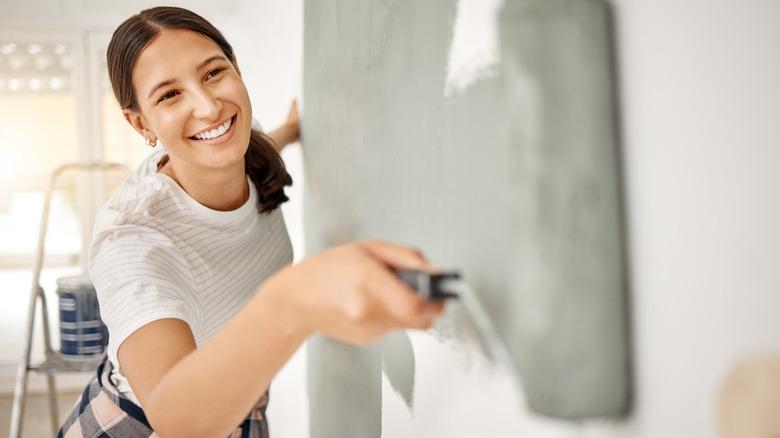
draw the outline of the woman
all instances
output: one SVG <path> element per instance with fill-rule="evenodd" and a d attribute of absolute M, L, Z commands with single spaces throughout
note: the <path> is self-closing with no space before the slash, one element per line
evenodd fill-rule
<path fill-rule="evenodd" d="M 109 430 L 112 436 L 221 437 L 236 433 L 245 436 L 267 436 L 264 412 L 268 387 L 275 374 L 311 334 L 319 332 L 348 343 L 367 345 L 393 329 L 426 329 L 443 309 L 440 303 L 426 303 L 394 277 L 391 268 L 433 269 L 416 250 L 376 241 L 355 243 L 332 249 L 289 267 L 293 255 L 279 207 L 287 199 L 282 188 L 292 182 L 276 150 L 298 137 L 297 114 L 294 106 L 287 124 L 267 137 L 251 129 L 252 109 L 231 47 L 213 26 L 196 14 L 180 8 L 152 8 L 128 19 L 115 31 L 107 53 L 111 81 L 126 120 L 152 145 L 161 143 L 111 198 L 97 218 L 90 254 L 90 273 L 100 300 L 102 316 L 111 332 L 106 359 L 59 434 L 63 437 L 96 436 L 95 431 Z"/>

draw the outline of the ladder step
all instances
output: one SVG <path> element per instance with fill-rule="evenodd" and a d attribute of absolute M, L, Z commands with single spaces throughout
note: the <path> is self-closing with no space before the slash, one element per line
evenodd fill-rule
<path fill-rule="evenodd" d="M 28 370 L 43 374 L 52 374 L 64 372 L 92 372 L 96 371 L 102 355 L 92 358 L 64 359 L 59 352 L 54 352 L 47 356 L 45 361 L 38 365 L 29 365 Z"/>

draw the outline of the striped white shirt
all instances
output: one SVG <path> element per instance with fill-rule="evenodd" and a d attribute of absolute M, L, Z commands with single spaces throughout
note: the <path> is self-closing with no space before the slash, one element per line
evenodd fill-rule
<path fill-rule="evenodd" d="M 233 211 L 216 211 L 199 204 L 168 176 L 157 172 L 157 164 L 166 152 L 159 146 L 118 189 L 98 214 L 90 248 L 89 271 L 98 295 L 102 317 L 109 330 L 108 356 L 114 367 L 114 382 L 123 394 L 138 404 L 117 360 L 117 349 L 127 337 L 143 326 L 159 319 L 176 318 L 188 324 L 199 347 L 222 328 L 230 318 L 238 312 L 267 278 L 292 260 L 292 249 L 281 210 L 260 214 L 257 209 L 257 191 L 249 179 L 250 197 L 244 205 Z"/>

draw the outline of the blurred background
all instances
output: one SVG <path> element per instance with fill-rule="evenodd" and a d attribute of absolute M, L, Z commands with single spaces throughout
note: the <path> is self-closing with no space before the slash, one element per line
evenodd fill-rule
<path fill-rule="evenodd" d="M 95 0 L 1 0 L 0 5 L 0 130 L 4 134 L 0 146 L 0 329 L 0 436 L 6 436 L 17 366 L 21 358 L 29 298 L 33 276 L 32 271 L 45 192 L 52 171 L 62 163 L 102 161 L 121 163 L 133 169 L 149 152 L 141 137 L 126 124 L 113 95 L 106 70 L 105 51 L 113 29 L 130 15 L 159 2 L 107 2 Z M 298 1 L 283 2 L 231 0 L 212 2 L 196 0 L 164 3 L 193 9 L 218 27 L 234 47 L 252 101 L 254 116 L 266 130 L 271 130 L 285 121 L 292 99 L 301 97 L 302 3 Z M 67 172 L 60 177 L 52 199 L 41 284 L 47 297 L 54 347 L 59 347 L 57 278 L 82 273 L 94 216 L 104 201 L 125 176 L 119 171 L 103 175 Z M 285 390 L 274 391 L 274 405 L 287 419 L 276 416 L 275 436 L 304 436 L 307 431 L 303 350 L 279 376 L 278 385 Z M 299 193 L 303 186 L 300 145 L 292 145 L 283 154 L 295 185 L 287 192 L 291 199 L 283 208 L 297 260 L 303 255 L 302 207 Z M 67 412 L 88 379 L 90 374 L 58 374 L 58 391 L 72 394 L 61 398 Z M 50 435 L 46 405 L 42 410 L 28 409 L 24 433 L 29 437 Z M 36 322 L 32 356 L 35 363 L 44 359 L 40 319 Z M 45 378 L 30 374 L 30 394 L 45 393 Z"/>
<path fill-rule="evenodd" d="M 718 435 L 718 400 L 725 381 L 739 363 L 757 354 L 780 354 L 780 195 L 780 57 L 780 3 L 776 0 L 613 0 L 622 148 L 630 246 L 632 331 L 635 386 L 634 410 L 629 418 L 616 422 L 562 424 L 531 417 L 523 420 L 539 425 L 534 436 L 565 437 L 709 437 Z M 145 0 L 127 3 L 92 0 L 1 0 L 0 9 L 0 307 L 0 436 L 4 436 L 24 328 L 44 190 L 51 170 L 63 162 L 105 160 L 134 166 L 148 153 L 141 138 L 128 128 L 113 98 L 105 71 L 105 48 L 113 28 L 130 15 L 156 3 Z M 268 130 L 284 121 L 292 97 L 301 97 L 303 1 L 225 0 L 218 2 L 192 0 L 167 2 L 192 9 L 213 22 L 234 46 L 258 121 Z M 111 174 L 104 178 L 66 175 L 54 196 L 42 285 L 47 294 L 54 328 L 57 321 L 56 278 L 80 272 L 94 214 L 122 176 Z M 308 437 L 305 358 L 301 351 L 277 377 L 270 410 L 272 437 Z M 303 179 L 301 148 L 294 145 L 283 154 L 295 182 L 284 210 L 297 258 L 303 255 L 301 195 Z M 57 378 L 62 393 L 78 392 L 90 375 Z M 43 391 L 43 381 L 32 378 L 31 391 Z M 39 332 L 33 357 L 41 357 Z M 44 408 L 43 431 L 49 431 Z M 306 101 L 298 101 L 304 118 Z"/>

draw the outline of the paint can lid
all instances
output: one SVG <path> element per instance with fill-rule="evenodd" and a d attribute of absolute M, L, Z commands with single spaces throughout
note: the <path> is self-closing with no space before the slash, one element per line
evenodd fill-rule
<path fill-rule="evenodd" d="M 64 277 L 57 279 L 58 293 L 70 293 L 82 291 L 93 290 L 94 288 L 88 275 L 81 275 L 75 276 Z"/>

